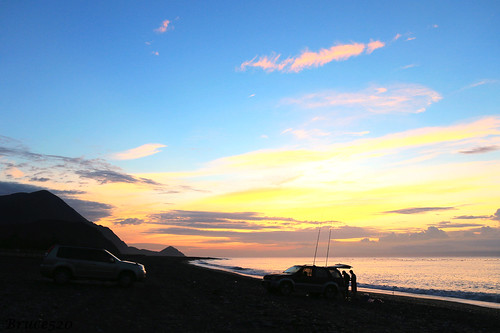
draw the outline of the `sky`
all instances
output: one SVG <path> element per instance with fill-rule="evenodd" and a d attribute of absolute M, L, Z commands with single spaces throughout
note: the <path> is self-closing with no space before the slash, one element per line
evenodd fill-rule
<path fill-rule="evenodd" d="M 128 244 L 157 251 L 170 244 L 190 256 L 313 256 L 319 232 L 319 252 L 325 252 L 330 237 L 330 256 L 379 256 L 500 255 L 500 42 L 500 2 L 494 1 L 3 1 L 0 5 L 0 195 L 47 189 L 58 195 L 90 221 L 109 227 Z"/>

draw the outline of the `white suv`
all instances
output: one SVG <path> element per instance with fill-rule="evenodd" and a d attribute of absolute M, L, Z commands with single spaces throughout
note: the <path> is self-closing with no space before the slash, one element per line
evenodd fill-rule
<path fill-rule="evenodd" d="M 145 267 L 141 264 L 134 262 L 122 261 L 106 250 L 102 249 L 78 247 L 55 245 L 49 250 L 44 258 L 40 268 L 41 274 L 46 277 L 53 278 L 56 283 L 61 284 L 67 283 L 70 279 L 86 279 L 109 280 L 117 281 L 122 286 L 130 286 L 136 281 L 142 281 L 146 276 Z"/>

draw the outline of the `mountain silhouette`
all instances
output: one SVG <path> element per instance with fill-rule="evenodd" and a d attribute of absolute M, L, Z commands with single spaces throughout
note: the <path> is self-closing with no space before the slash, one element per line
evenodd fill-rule
<path fill-rule="evenodd" d="M 177 255 L 175 256 L 184 256 L 181 252 L 170 246 L 160 252 L 142 250 L 127 246 L 110 228 L 95 224 L 86 219 L 57 196 L 46 190 L 29 193 L 17 193 L 0 196 L 0 248 L 46 250 L 52 245 L 55 244 L 104 248 L 115 254 Z"/>

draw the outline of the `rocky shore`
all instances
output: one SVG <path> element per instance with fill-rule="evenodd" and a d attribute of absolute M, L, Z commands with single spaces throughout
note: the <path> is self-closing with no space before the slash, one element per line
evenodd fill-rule
<path fill-rule="evenodd" d="M 39 273 L 40 258 L 0 256 L 0 332 L 175 332 L 284 332 L 500 332 L 500 310 L 456 303 L 377 294 L 363 295 L 358 300 L 349 302 L 327 300 L 321 297 L 314 298 L 301 295 L 285 297 L 266 293 L 258 280 L 188 265 L 187 258 L 173 257 L 152 257 L 140 256 L 128 259 L 143 263 L 146 267 L 148 276 L 145 282 L 137 284 L 130 288 L 121 288 L 110 282 L 75 282 L 61 286 L 41 277 Z"/>

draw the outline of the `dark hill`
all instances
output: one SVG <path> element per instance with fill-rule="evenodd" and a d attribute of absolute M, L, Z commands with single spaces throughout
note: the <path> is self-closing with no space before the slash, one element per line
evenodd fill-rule
<path fill-rule="evenodd" d="M 78 222 L 83 223 L 88 221 L 60 198 L 48 191 L 44 190 L 31 193 L 16 193 L 8 195 L 0 196 L 0 225 L 11 224 L 23 224 L 32 223 L 41 220 L 55 220 L 71 222 Z"/>
<path fill-rule="evenodd" d="M 125 253 L 130 254 L 167 255 L 183 256 L 183 254 L 174 248 L 164 253 L 160 252 L 141 250 L 129 247 L 109 228 L 92 223 L 86 219 L 57 196 L 46 190 L 29 193 L 17 193 L 0 196 L 0 248 L 46 250 L 53 244 L 57 244 L 104 248 L 115 254 Z M 144 254 L 142 251 L 153 252 Z"/>

